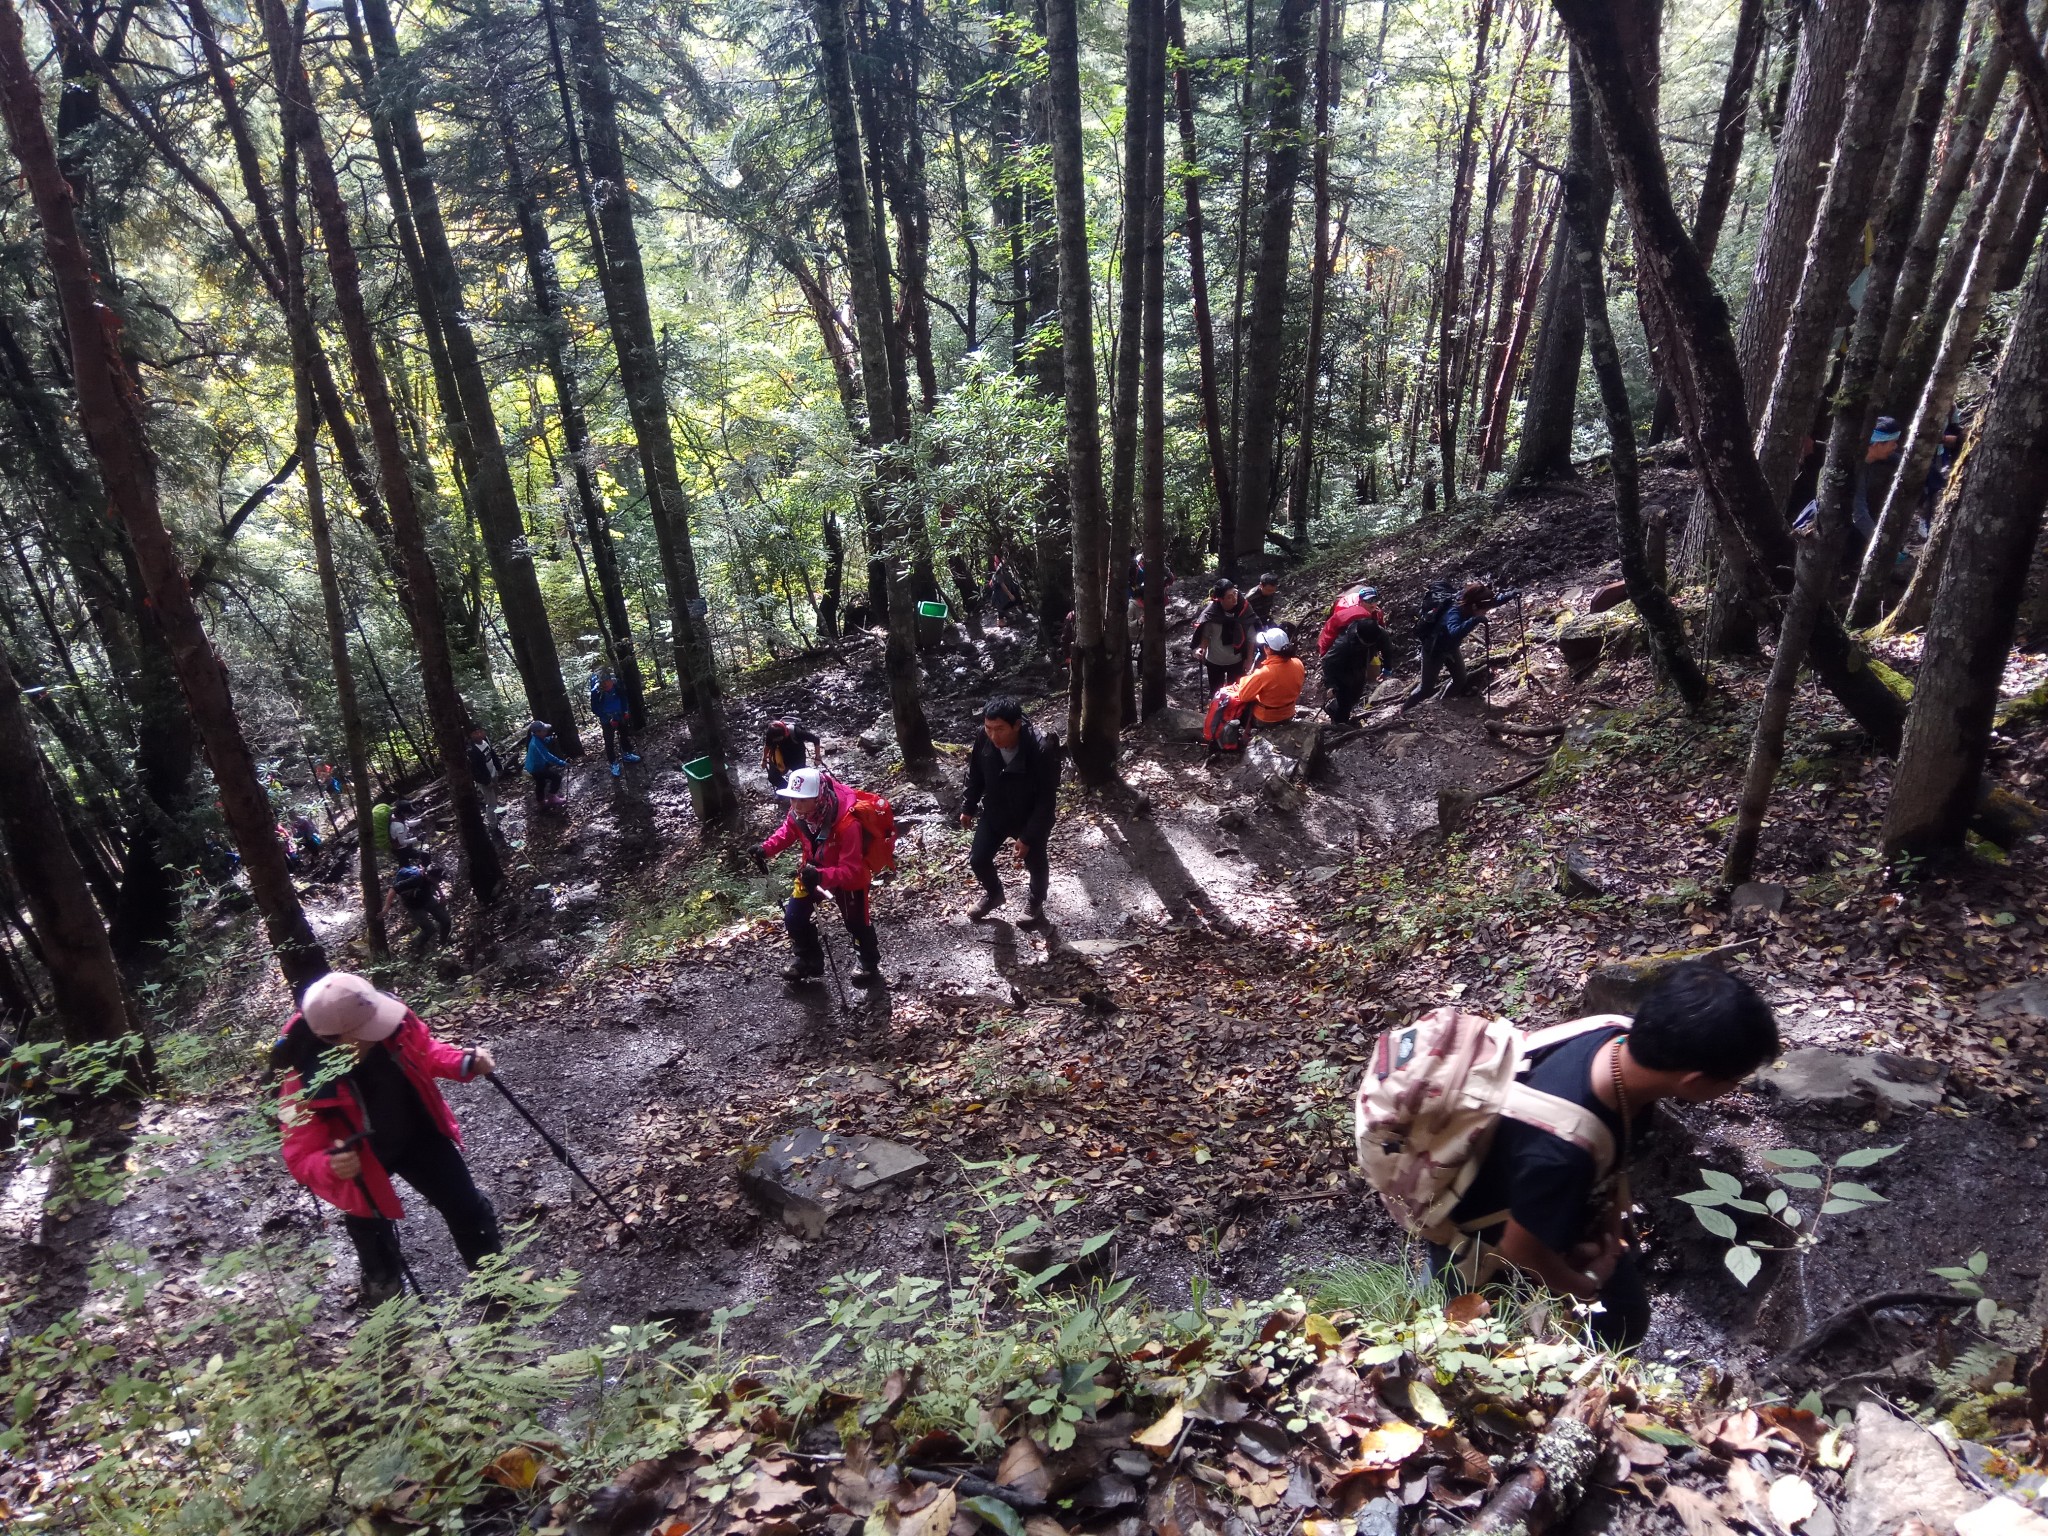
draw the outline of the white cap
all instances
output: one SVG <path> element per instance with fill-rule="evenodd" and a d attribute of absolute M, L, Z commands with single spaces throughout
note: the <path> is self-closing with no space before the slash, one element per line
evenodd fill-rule
<path fill-rule="evenodd" d="M 778 797 L 791 800 L 810 799 L 820 796 L 823 790 L 823 770 L 814 767 L 798 768 L 791 772 L 785 785 L 774 792 Z"/>
<path fill-rule="evenodd" d="M 404 1002 L 380 991 L 361 975 L 336 971 L 320 977 L 306 989 L 300 1009 L 313 1032 L 324 1039 L 380 1042 L 396 1032 L 408 1012 Z"/>
<path fill-rule="evenodd" d="M 1286 629 L 1276 626 L 1261 632 L 1258 636 L 1258 641 L 1270 651 L 1283 652 L 1291 648 L 1292 641 Z"/>

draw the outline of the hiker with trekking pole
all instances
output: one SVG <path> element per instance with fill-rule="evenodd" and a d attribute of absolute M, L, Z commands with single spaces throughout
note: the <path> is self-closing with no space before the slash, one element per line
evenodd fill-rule
<path fill-rule="evenodd" d="M 478 1188 L 463 1156 L 461 1131 L 437 1084 L 443 1079 L 465 1082 L 492 1075 L 496 1065 L 488 1050 L 463 1048 L 438 1040 L 406 1004 L 352 973 L 332 972 L 311 983 L 273 1050 L 273 1062 L 286 1069 L 280 1090 L 283 1159 L 295 1180 L 340 1211 L 362 1267 L 359 1305 L 368 1310 L 399 1294 L 410 1275 L 395 1226 L 406 1213 L 392 1182 L 399 1178 L 442 1215 L 465 1265 L 472 1270 L 503 1247 L 493 1204 Z"/>
<path fill-rule="evenodd" d="M 799 851 L 800 863 L 792 891 L 783 906 L 785 925 L 794 953 L 782 979 L 796 985 L 822 979 L 826 969 L 826 953 L 814 915 L 818 901 L 828 894 L 839 909 L 860 961 L 850 980 L 863 990 L 881 984 L 878 937 L 870 907 L 870 891 L 877 868 L 893 868 L 895 824 L 888 802 L 838 783 L 818 767 L 801 767 L 790 772 L 786 783 L 774 793 L 788 807 L 782 824 L 755 851 L 756 864 L 765 874 L 769 861 L 791 846 Z"/>

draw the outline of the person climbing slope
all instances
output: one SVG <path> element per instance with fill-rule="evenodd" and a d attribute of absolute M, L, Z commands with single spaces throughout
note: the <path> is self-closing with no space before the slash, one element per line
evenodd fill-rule
<path fill-rule="evenodd" d="M 611 776 L 621 778 L 624 764 L 640 762 L 640 756 L 633 751 L 629 731 L 632 713 L 629 701 L 619 687 L 612 669 L 605 666 L 592 678 L 589 699 L 590 708 L 601 729 Z"/>
<path fill-rule="evenodd" d="M 536 809 L 559 811 L 567 804 L 561 790 L 566 762 L 554 754 L 547 744 L 553 735 L 553 727 L 544 721 L 534 720 L 529 722 L 523 762 L 524 769 L 533 781 Z"/>
<path fill-rule="evenodd" d="M 340 1211 L 361 1265 L 360 1305 L 371 1308 L 398 1294 L 403 1284 L 402 1260 L 393 1224 L 406 1214 L 391 1180 L 400 1178 L 441 1214 L 465 1263 L 472 1270 L 503 1247 L 493 1206 L 477 1187 L 462 1153 L 461 1131 L 436 1080 L 470 1081 L 493 1073 L 496 1063 L 486 1049 L 465 1050 L 435 1038 L 408 1006 L 354 973 L 332 972 L 311 983 L 272 1051 L 273 1063 L 286 1070 L 280 1090 L 283 1159 L 295 1180 Z"/>
<path fill-rule="evenodd" d="M 1454 596 L 1441 588 L 1432 588 L 1432 599 L 1417 627 L 1421 650 L 1421 678 L 1403 706 L 1419 703 L 1434 693 L 1440 669 L 1450 671 L 1452 693 L 1463 694 L 1469 686 L 1461 648 L 1464 639 L 1500 601 L 1485 583 L 1472 582 Z"/>
<path fill-rule="evenodd" d="M 969 863 L 985 894 L 967 915 L 974 921 L 984 920 L 1004 904 L 1005 890 L 996 869 L 996 857 L 1005 842 L 1013 839 L 1020 845 L 1029 880 L 1026 922 L 1041 923 L 1049 884 L 1048 842 L 1056 815 L 1061 759 L 1059 740 L 1041 733 L 1013 698 L 999 697 L 985 705 L 981 730 L 970 750 L 968 774 L 960 814 L 961 825 L 975 828 Z"/>
<path fill-rule="evenodd" d="M 825 954 L 813 913 L 820 896 L 829 894 L 837 905 L 861 963 L 850 979 L 859 988 L 881 982 L 878 937 L 870 909 L 871 876 L 861 826 L 854 813 L 854 791 L 831 780 L 819 767 L 792 770 L 785 785 L 774 792 L 788 807 L 783 823 L 755 850 L 756 863 L 765 871 L 770 860 L 794 845 L 801 856 L 795 889 L 784 903 L 785 925 L 795 956 L 781 975 L 793 984 L 819 979 L 825 972 Z"/>
<path fill-rule="evenodd" d="M 1318 654 L 1326 656 L 1343 630 L 1357 619 L 1370 618 L 1384 628 L 1387 624 L 1387 615 L 1378 602 L 1378 588 L 1362 585 L 1339 595 L 1319 633 L 1317 643 Z"/>
<path fill-rule="evenodd" d="M 1251 610 L 1255 624 L 1261 628 L 1271 628 L 1277 621 L 1275 616 L 1279 600 L 1279 576 L 1274 573 L 1266 573 L 1261 576 L 1257 585 L 1246 597 L 1246 601 Z"/>
<path fill-rule="evenodd" d="M 382 911 L 387 918 L 395 903 L 403 903 L 415 932 L 414 953 L 422 952 L 434 942 L 448 943 L 452 933 L 452 918 L 439 890 L 441 875 L 428 858 L 406 859 L 393 873 Z"/>
<path fill-rule="evenodd" d="M 762 766 L 773 788 L 780 789 L 786 784 L 789 773 L 811 764 L 811 753 L 815 752 L 819 765 L 823 760 L 823 746 L 818 734 L 795 722 L 777 719 L 770 722 L 764 730 Z"/>
<path fill-rule="evenodd" d="M 1357 706 L 1392 663 L 1392 641 L 1376 608 L 1360 612 L 1344 624 L 1324 651 L 1322 675 L 1329 697 L 1324 709 L 1336 724 L 1348 724 Z"/>

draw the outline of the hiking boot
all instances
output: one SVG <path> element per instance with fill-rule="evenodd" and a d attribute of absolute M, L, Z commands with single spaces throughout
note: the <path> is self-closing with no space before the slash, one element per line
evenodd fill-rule
<path fill-rule="evenodd" d="M 999 893 L 985 893 L 968 914 L 970 921 L 978 922 L 986 919 L 1004 905 L 1005 897 Z"/>
<path fill-rule="evenodd" d="M 1039 925 L 1045 922 L 1045 910 L 1043 898 L 1032 897 L 1027 904 L 1024 921 L 1031 925 Z"/>
<path fill-rule="evenodd" d="M 381 1280 L 364 1279 L 357 1295 L 355 1306 L 360 1310 L 370 1311 L 401 1294 L 404 1287 L 403 1277 L 399 1276 Z"/>
<path fill-rule="evenodd" d="M 783 968 L 780 974 L 783 980 L 790 983 L 799 983 L 818 980 L 822 978 L 824 971 L 822 963 L 815 961 L 794 960 Z"/>
<path fill-rule="evenodd" d="M 632 752 L 626 752 L 622 754 L 622 760 L 627 763 L 637 763 L 641 761 L 640 755 Z"/>
<path fill-rule="evenodd" d="M 618 762 L 613 762 L 610 766 L 610 775 L 616 779 L 622 777 L 623 765 Z"/>
<path fill-rule="evenodd" d="M 881 985 L 883 980 L 878 963 L 871 963 L 863 961 L 849 978 L 851 984 L 857 988 L 865 989 Z"/>

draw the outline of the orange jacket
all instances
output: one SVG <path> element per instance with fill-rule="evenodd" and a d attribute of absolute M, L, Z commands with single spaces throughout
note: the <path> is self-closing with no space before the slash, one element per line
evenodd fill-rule
<path fill-rule="evenodd" d="M 1251 703 L 1255 720 L 1266 725 L 1291 720 L 1304 685 L 1305 670 L 1302 662 L 1289 654 L 1268 653 L 1259 665 L 1229 689 L 1231 697 L 1238 704 Z"/>

